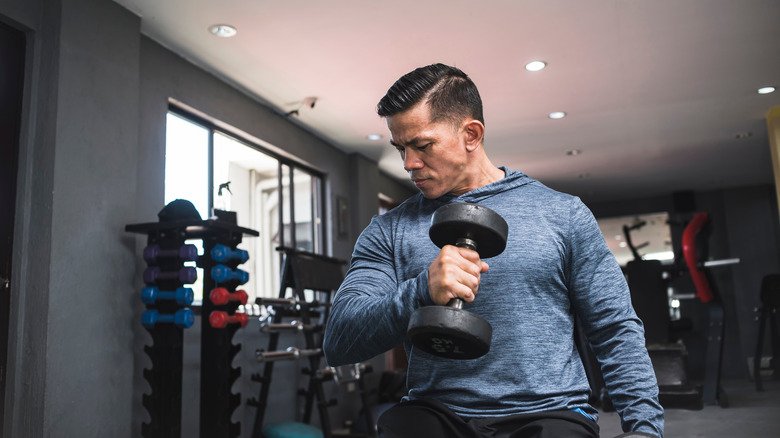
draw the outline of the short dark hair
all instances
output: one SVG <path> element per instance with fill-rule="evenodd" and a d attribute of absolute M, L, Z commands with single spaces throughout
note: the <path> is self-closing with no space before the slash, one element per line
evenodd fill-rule
<path fill-rule="evenodd" d="M 430 107 L 432 121 L 447 119 L 458 122 L 467 116 L 484 123 L 482 104 L 481 98 L 475 84 L 464 72 L 457 68 L 438 63 L 416 69 L 404 75 L 393 84 L 377 105 L 377 114 L 382 117 L 389 117 L 409 109 L 425 99 Z"/>

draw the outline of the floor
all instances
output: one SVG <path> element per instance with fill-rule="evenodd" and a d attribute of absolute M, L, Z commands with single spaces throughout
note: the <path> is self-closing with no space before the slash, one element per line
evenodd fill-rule
<path fill-rule="evenodd" d="M 752 437 L 758 438 L 771 437 L 780 438 L 780 380 L 764 381 L 764 392 L 756 392 L 753 382 L 745 380 L 724 382 L 724 388 L 729 397 L 730 406 L 726 408 L 715 406 L 707 406 L 701 411 L 679 410 L 666 410 L 665 415 L 665 437 L 686 437 L 729 438 Z M 613 437 L 622 433 L 618 415 L 613 412 L 602 412 L 599 421 L 602 437 Z"/>

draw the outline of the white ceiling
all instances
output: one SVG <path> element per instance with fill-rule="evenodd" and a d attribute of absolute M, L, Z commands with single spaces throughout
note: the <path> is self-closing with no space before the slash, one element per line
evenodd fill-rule
<path fill-rule="evenodd" d="M 477 83 L 483 98 L 487 128 L 486 147 L 494 162 L 519 169 L 557 189 L 573 193 L 591 201 L 640 197 L 686 189 L 701 190 L 772 182 L 772 173 L 765 120 L 768 108 L 780 104 L 780 92 L 758 96 L 756 89 L 767 84 L 780 87 L 780 0 L 498 0 L 479 2 L 456 0 L 329 0 L 115 0 L 141 17 L 143 33 L 249 94 L 284 111 L 295 109 L 305 96 L 318 96 L 315 109 L 301 108 L 298 121 L 347 152 L 358 152 L 378 161 L 385 172 L 406 180 L 400 159 L 387 142 L 387 127 L 375 113 L 375 105 L 397 78 L 416 67 L 440 61 L 461 68 Z M 206 29 L 217 22 L 236 25 L 239 34 L 231 39 L 215 38 Z M 525 63 L 538 58 L 550 64 L 545 70 L 533 74 L 524 70 Z M 560 121 L 546 118 L 550 111 L 565 111 L 569 115 Z M 386 136 L 380 143 L 365 139 L 370 132 Z M 580 156 L 566 156 L 566 149 L 582 149 Z M 748 139 L 735 139 L 738 133 L 752 133 Z"/>

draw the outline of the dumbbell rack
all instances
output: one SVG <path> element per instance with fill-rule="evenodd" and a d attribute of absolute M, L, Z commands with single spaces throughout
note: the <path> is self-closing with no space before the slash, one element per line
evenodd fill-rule
<path fill-rule="evenodd" d="M 293 289 L 292 297 L 298 304 L 291 309 L 288 305 L 270 304 L 274 309 L 270 324 L 280 324 L 284 318 L 294 318 L 306 325 L 320 324 L 320 330 L 303 330 L 306 351 L 317 352 L 306 357 L 309 363 L 302 371 L 309 376 L 307 388 L 299 390 L 299 394 L 305 397 L 304 411 L 302 417 L 303 423 L 310 423 L 315 399 L 317 404 L 321 427 L 326 438 L 331 438 L 331 427 L 327 408 L 336 404 L 334 400 L 326 400 L 322 383 L 326 380 L 319 372 L 322 355 L 322 346 L 324 335 L 324 326 L 329 315 L 331 298 L 343 280 L 343 267 L 346 261 L 284 247 L 280 247 L 283 257 L 282 276 L 278 298 L 283 299 L 287 298 L 287 288 Z M 252 436 L 261 438 L 263 424 L 275 361 L 265 361 L 262 374 L 252 374 L 252 380 L 261 384 L 258 398 L 248 399 L 248 404 L 257 408 Z M 279 346 L 279 331 L 270 331 L 266 352 L 276 352 Z M 319 303 L 306 302 L 305 290 L 313 290 Z M 260 305 L 269 305 L 259 298 L 255 302 Z"/>
<path fill-rule="evenodd" d="M 232 384 L 240 377 L 241 369 L 232 367 L 233 359 L 240 350 L 240 345 L 234 345 L 231 340 L 239 326 L 233 323 L 222 329 L 214 329 L 207 321 L 212 311 L 221 310 L 234 315 L 239 303 L 230 302 L 222 306 L 215 306 L 208 298 L 208 294 L 217 284 L 212 277 L 212 268 L 217 264 L 209 255 L 214 246 L 221 244 L 233 248 L 240 243 L 244 235 L 259 236 L 257 231 L 237 226 L 234 213 L 215 210 L 216 219 L 202 220 L 187 219 L 127 225 L 124 229 L 129 232 L 148 234 L 148 244 L 156 244 L 165 249 L 179 248 L 188 239 L 201 239 L 204 244 L 204 256 L 199 257 L 197 265 L 204 269 L 203 288 L 204 292 L 201 331 L 200 418 L 200 437 L 237 437 L 240 433 L 240 423 L 231 423 L 232 412 L 240 405 L 240 394 L 231 393 Z M 151 388 L 151 394 L 144 394 L 143 405 L 150 414 L 151 422 L 142 424 L 142 437 L 181 437 L 181 407 L 183 335 L 182 329 L 172 324 L 161 324 L 148 329 L 153 339 L 153 344 L 144 348 L 152 363 L 152 368 L 144 370 L 144 376 Z M 160 262 L 160 268 L 164 271 L 181 269 L 183 263 L 177 259 L 169 259 Z M 232 291 L 240 282 L 232 280 L 218 285 Z M 161 304 L 157 308 L 162 312 L 171 312 L 171 304 Z M 235 270 L 238 262 L 221 263 Z M 160 284 L 160 287 L 176 289 L 175 284 Z"/>

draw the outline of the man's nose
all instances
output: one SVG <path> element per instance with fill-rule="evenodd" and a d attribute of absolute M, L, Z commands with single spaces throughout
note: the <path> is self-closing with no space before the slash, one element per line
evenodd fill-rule
<path fill-rule="evenodd" d="M 417 170 L 423 168 L 423 163 L 415 151 L 410 148 L 405 151 L 404 156 L 404 169 L 407 171 Z"/>

